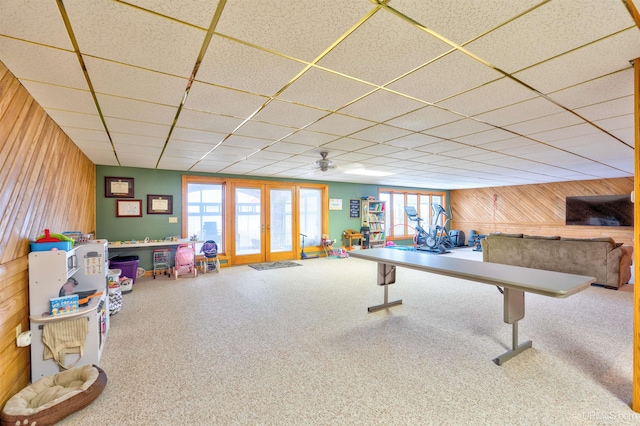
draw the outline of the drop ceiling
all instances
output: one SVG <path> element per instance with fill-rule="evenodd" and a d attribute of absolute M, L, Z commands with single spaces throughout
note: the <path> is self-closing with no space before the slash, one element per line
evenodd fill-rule
<path fill-rule="evenodd" d="M 71 139 L 95 164 L 277 178 L 294 178 L 424 188 L 458 189 L 634 176 L 634 90 L 632 60 L 640 56 L 640 31 L 628 9 L 629 0 L 388 0 L 307 0 L 285 1 L 230 0 L 163 0 L 101 1 L 71 0 L 42 1 L 6 0 L 0 6 L 0 59 Z M 324 151 L 336 167 L 322 173 L 314 164 Z M 350 174 L 360 170 L 385 177 Z"/>

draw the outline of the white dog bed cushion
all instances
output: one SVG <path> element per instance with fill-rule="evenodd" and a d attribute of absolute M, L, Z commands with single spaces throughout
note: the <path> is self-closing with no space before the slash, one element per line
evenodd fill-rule
<path fill-rule="evenodd" d="M 44 377 L 23 389 L 7 401 L 0 416 L 0 425 L 53 425 L 69 415 L 87 406 L 101 394 L 107 382 L 106 372 L 94 365 L 85 365 L 64 371 L 55 375 Z"/>

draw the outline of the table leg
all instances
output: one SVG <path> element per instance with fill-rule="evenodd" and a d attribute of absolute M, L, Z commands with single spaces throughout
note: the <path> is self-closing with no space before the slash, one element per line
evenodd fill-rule
<path fill-rule="evenodd" d="M 380 305 L 372 306 L 368 308 L 368 312 L 373 312 L 390 307 L 402 304 L 402 300 L 401 299 L 390 302 L 388 300 L 388 285 L 395 284 L 396 272 L 396 268 L 395 266 L 382 263 L 378 263 L 377 280 L 377 284 L 384 287 L 384 303 Z"/>
<path fill-rule="evenodd" d="M 518 321 L 523 318 L 525 313 L 524 304 L 524 293 L 523 291 L 505 288 L 503 293 L 504 301 L 504 322 L 512 325 L 512 349 L 506 352 L 493 360 L 497 365 L 501 365 L 505 362 L 527 349 L 532 347 L 532 341 L 527 341 L 519 345 L 518 342 Z"/>

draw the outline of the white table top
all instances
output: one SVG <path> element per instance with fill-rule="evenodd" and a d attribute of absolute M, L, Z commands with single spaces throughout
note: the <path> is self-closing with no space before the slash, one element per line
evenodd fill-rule
<path fill-rule="evenodd" d="M 501 264 L 447 257 L 432 253 L 383 248 L 350 251 L 349 256 L 397 266 L 405 267 L 457 278 L 469 280 L 557 298 L 564 298 L 590 287 L 591 283 L 595 282 L 595 278 L 591 277 Z"/>
<path fill-rule="evenodd" d="M 176 246 L 182 244 L 192 244 L 203 243 L 206 241 L 194 241 L 187 239 L 179 239 L 176 241 L 162 241 L 144 242 L 144 240 L 134 242 L 109 242 L 107 246 L 110 249 L 119 249 L 147 247 L 159 247 Z"/>

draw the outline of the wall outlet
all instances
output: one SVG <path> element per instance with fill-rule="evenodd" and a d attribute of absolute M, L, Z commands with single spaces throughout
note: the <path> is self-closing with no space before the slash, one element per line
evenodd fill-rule
<path fill-rule="evenodd" d="M 178 223 L 178 218 L 176 217 L 169 217 L 169 223 Z"/>
<path fill-rule="evenodd" d="M 17 337 L 17 346 L 20 347 L 25 347 L 30 345 L 31 344 L 32 334 L 30 330 L 22 333 Z"/>

